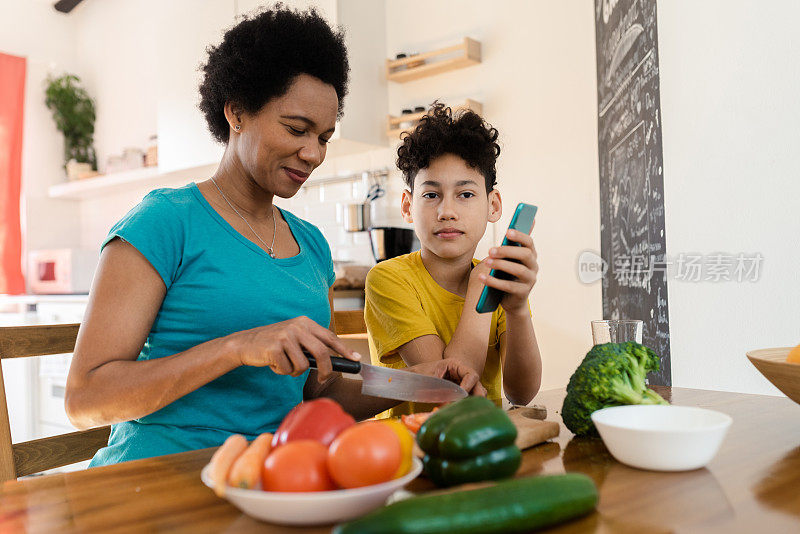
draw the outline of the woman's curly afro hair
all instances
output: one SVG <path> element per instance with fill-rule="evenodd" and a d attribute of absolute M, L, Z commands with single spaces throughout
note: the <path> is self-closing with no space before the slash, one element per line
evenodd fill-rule
<path fill-rule="evenodd" d="M 497 142 L 498 131 L 485 122 L 479 115 L 470 110 L 464 110 L 453 114 L 451 108 L 435 101 L 431 108 L 411 133 L 404 134 L 402 143 L 398 149 L 397 167 L 403 172 L 405 184 L 413 191 L 413 182 L 419 170 L 428 167 L 433 159 L 445 154 L 450 154 L 460 157 L 471 167 L 476 169 L 484 176 L 487 193 L 493 190 L 496 184 L 496 161 L 500 153 L 500 147 Z"/>
<path fill-rule="evenodd" d="M 237 103 L 248 113 L 256 113 L 269 101 L 286 93 L 297 75 L 308 74 L 334 87 L 339 101 L 338 115 L 341 116 L 348 83 L 349 67 L 343 31 L 334 29 L 312 8 L 302 12 L 288 8 L 279 3 L 272 8 L 248 16 L 227 31 L 220 45 L 207 47 L 208 61 L 200 68 L 204 76 L 199 88 L 201 98 L 199 108 L 204 114 L 212 136 L 222 143 L 227 143 L 229 136 L 229 125 L 224 114 L 224 105 L 229 101 Z"/>

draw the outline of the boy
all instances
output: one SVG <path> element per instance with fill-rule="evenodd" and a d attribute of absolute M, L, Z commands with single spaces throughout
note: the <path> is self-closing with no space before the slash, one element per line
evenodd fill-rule
<path fill-rule="evenodd" d="M 538 269 L 536 254 L 531 236 L 509 229 L 508 238 L 523 246 L 492 247 L 489 257 L 480 262 L 472 258 L 489 222 L 498 222 L 502 212 L 501 198 L 497 189 L 495 164 L 501 148 L 497 143 L 498 132 L 473 112 L 465 111 L 454 117 L 450 109 L 441 104 L 436 104 L 398 149 L 398 166 L 403 173 L 407 188 L 402 197 L 401 211 L 405 220 L 413 225 L 422 250 L 379 263 L 368 273 L 366 285 L 365 320 L 368 327 L 371 357 L 374 364 L 397 368 L 448 357 L 458 358 L 477 371 L 488 398 L 500 405 L 501 383 L 510 402 L 520 405 L 527 405 L 538 391 L 541 377 L 541 362 L 527 298 L 536 280 Z M 506 292 L 499 308 L 493 313 L 478 314 L 475 308 L 484 284 Z M 391 416 L 431 410 L 431 405 L 405 402 L 387 413 Z M 508 272 L 516 280 L 506 281 L 488 276 L 492 268 Z"/>

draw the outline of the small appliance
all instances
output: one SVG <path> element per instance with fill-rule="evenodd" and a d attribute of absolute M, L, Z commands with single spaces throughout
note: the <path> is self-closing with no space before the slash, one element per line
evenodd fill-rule
<path fill-rule="evenodd" d="M 28 292 L 36 294 L 75 294 L 88 293 L 99 259 L 99 252 L 94 250 L 63 248 L 63 249 L 32 250 L 28 256 Z"/>

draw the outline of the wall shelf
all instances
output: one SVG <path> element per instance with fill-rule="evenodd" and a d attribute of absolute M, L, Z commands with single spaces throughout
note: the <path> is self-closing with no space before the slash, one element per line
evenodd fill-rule
<path fill-rule="evenodd" d="M 412 114 L 408 114 L 397 116 L 389 116 L 387 134 L 391 141 L 397 140 L 402 133 L 412 131 L 422 117 L 426 115 L 427 111 Z M 483 113 L 481 103 L 471 99 L 467 99 L 463 104 L 452 107 L 454 111 L 464 109 L 468 109 L 480 115 Z M 400 125 L 411 121 L 412 125 L 405 127 L 400 127 Z"/>
<path fill-rule="evenodd" d="M 147 186 L 155 188 L 161 185 L 168 186 L 173 186 L 182 182 L 197 181 L 210 177 L 217 169 L 218 163 L 211 164 L 164 173 L 160 173 L 157 167 L 148 167 L 108 174 L 86 179 L 67 182 L 51 186 L 48 191 L 49 198 L 76 199 L 94 198 Z"/>
<path fill-rule="evenodd" d="M 386 61 L 386 74 L 388 80 L 401 83 L 439 74 L 453 70 L 481 63 L 481 43 L 466 36 L 460 44 L 419 54 L 405 58 Z"/>

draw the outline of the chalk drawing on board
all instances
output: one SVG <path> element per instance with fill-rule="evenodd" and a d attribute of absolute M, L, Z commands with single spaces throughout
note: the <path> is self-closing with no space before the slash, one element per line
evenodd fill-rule
<path fill-rule="evenodd" d="M 661 371 L 648 375 L 652 384 L 671 385 L 671 358 L 669 340 L 667 285 L 664 273 L 666 252 L 664 227 L 663 156 L 661 141 L 660 94 L 655 0 L 595 0 L 595 13 L 598 107 L 598 144 L 600 177 L 601 255 L 609 269 L 603 277 L 603 317 L 609 319 L 640 319 L 644 321 L 643 343 L 661 355 Z"/>
<path fill-rule="evenodd" d="M 645 168 L 644 122 L 641 123 L 610 150 L 610 164 L 611 162 L 609 189 L 612 209 L 611 224 L 611 263 L 614 275 L 619 285 L 625 287 L 637 287 L 650 291 L 650 252 L 648 211 L 649 190 Z"/>
<path fill-rule="evenodd" d="M 610 78 L 618 69 L 623 60 L 634 45 L 637 39 L 644 31 L 642 25 L 637 23 L 628 28 L 623 36 L 615 48 L 607 76 L 607 81 L 610 82 Z"/>

